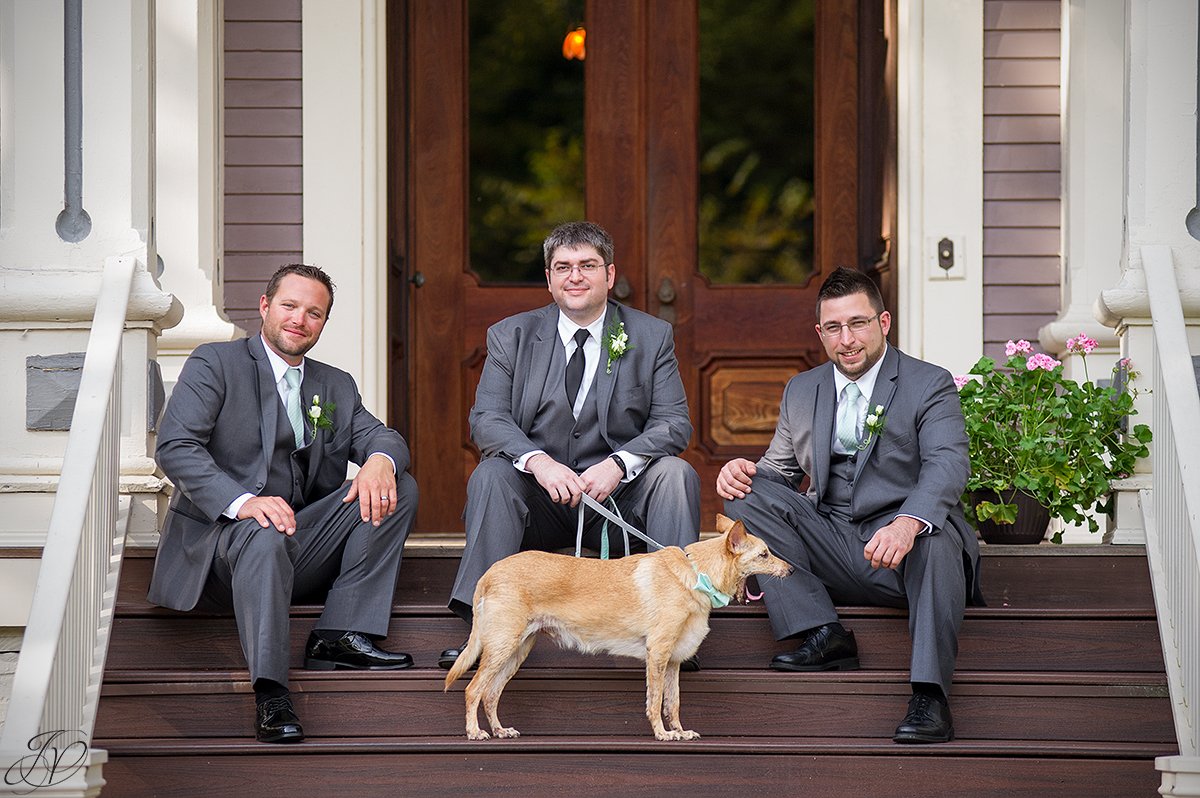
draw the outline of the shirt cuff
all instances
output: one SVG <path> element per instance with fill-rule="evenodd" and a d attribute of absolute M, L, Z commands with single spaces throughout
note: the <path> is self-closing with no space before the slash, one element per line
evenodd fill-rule
<path fill-rule="evenodd" d="M 367 459 L 377 454 L 386 458 L 391 464 L 394 474 L 397 470 L 395 460 L 391 456 L 384 452 L 379 452 L 374 452 L 369 455 Z"/>
<path fill-rule="evenodd" d="M 902 517 L 912 518 L 925 525 L 925 528 L 921 531 L 917 533 L 917 536 L 930 535 L 933 533 L 933 529 L 932 524 L 924 519 L 914 515 L 901 513 L 897 515 L 897 518 Z"/>
<path fill-rule="evenodd" d="M 237 520 L 241 507 L 255 494 L 245 493 L 233 500 L 223 513 L 223 515 L 233 520 Z"/>
<path fill-rule="evenodd" d="M 513 460 L 514 467 L 525 473 L 531 473 L 527 467 L 528 460 L 539 454 L 545 454 L 544 450 L 537 449 L 529 452 Z"/>
<path fill-rule="evenodd" d="M 620 450 L 614 453 L 624 463 L 626 476 L 620 481 L 625 482 L 629 482 L 636 478 L 645 468 L 649 461 L 649 458 L 631 453 L 624 450 Z"/>

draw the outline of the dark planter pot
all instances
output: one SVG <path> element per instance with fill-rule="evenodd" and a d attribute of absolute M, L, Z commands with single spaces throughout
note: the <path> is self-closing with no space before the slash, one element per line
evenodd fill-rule
<path fill-rule="evenodd" d="M 1049 510 L 1044 507 L 1034 498 L 1023 492 L 1006 493 L 1002 495 L 1005 503 L 1015 503 L 1018 508 L 1016 520 L 1014 524 L 998 524 L 990 520 L 978 521 L 978 529 L 983 540 L 990 544 L 1038 544 L 1045 538 L 1050 518 Z M 976 504 L 981 501 L 1000 502 L 1000 496 L 992 491 L 972 491 L 970 500 Z"/>

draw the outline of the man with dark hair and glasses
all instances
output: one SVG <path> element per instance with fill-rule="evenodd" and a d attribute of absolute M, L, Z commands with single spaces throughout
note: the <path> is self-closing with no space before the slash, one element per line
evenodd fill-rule
<path fill-rule="evenodd" d="M 544 241 L 545 276 L 552 304 L 504 319 L 488 329 L 486 359 L 469 419 L 472 437 L 483 457 L 469 479 L 465 513 L 466 543 L 448 608 L 470 624 L 475 584 L 492 563 L 524 549 L 553 550 L 575 544 L 579 503 L 583 493 L 604 504 L 611 498 L 627 520 L 664 546 L 684 546 L 698 539 L 700 486 L 696 471 L 678 455 L 686 448 L 692 429 L 669 323 L 607 299 L 616 274 L 612 237 L 599 225 L 584 221 L 559 225 Z M 584 543 L 599 550 L 605 525 L 597 513 L 586 514 Z M 462 647 L 443 651 L 438 664 L 449 669 Z M 619 530 L 610 526 L 611 550 L 623 549 Z"/>
<path fill-rule="evenodd" d="M 899 743 L 936 743 L 954 738 L 948 699 L 956 658 L 958 634 L 966 603 L 983 604 L 979 589 L 979 552 L 974 530 L 967 525 L 959 501 L 969 474 L 968 442 L 956 389 L 948 371 L 890 348 L 885 340 L 892 320 L 874 283 L 862 273 L 838 267 L 819 290 L 817 332 L 831 362 L 793 377 L 785 388 L 775 434 L 765 455 L 756 463 L 741 458 L 727 462 L 716 479 L 728 516 L 741 519 L 777 553 L 796 567 L 792 577 L 762 583 L 775 638 L 799 641 L 799 648 L 774 657 L 772 669 L 795 672 L 858 669 L 859 663 L 855 636 L 839 624 L 835 603 L 908 608 L 912 649 L 910 676 L 913 693 L 907 713 L 892 738 Z M 811 480 L 805 494 L 797 491 L 805 475 Z"/>

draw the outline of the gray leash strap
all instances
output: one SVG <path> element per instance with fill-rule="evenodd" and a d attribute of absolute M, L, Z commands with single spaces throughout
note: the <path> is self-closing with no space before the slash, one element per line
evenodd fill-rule
<path fill-rule="evenodd" d="M 610 522 L 614 523 L 622 529 L 626 556 L 630 554 L 629 534 L 646 543 L 648 547 L 655 550 L 666 548 L 624 520 L 620 515 L 618 509 L 615 513 L 584 493 L 578 506 L 577 535 L 575 557 L 581 556 L 585 508 L 590 508 Z M 615 500 L 613 506 L 616 511 Z"/>

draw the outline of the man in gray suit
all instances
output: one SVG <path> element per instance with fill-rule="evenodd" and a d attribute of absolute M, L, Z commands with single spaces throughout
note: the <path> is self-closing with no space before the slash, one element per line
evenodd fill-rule
<path fill-rule="evenodd" d="M 862 273 L 839 268 L 824 282 L 818 295 L 818 331 L 831 363 L 794 376 L 785 388 L 776 430 L 767 452 L 757 463 L 735 458 L 723 467 L 717 479 L 717 493 L 726 500 L 726 515 L 741 519 L 779 555 L 796 567 L 791 578 L 762 582 L 773 631 L 777 639 L 798 639 L 800 648 L 774 657 L 771 668 L 787 671 L 850 670 L 859 666 L 855 636 L 839 624 L 834 602 L 908 608 L 912 650 L 910 677 L 913 693 L 906 715 L 893 736 L 897 743 L 946 742 L 954 737 L 948 699 L 957 651 L 958 634 L 968 596 L 979 605 L 979 551 L 974 531 L 966 524 L 959 501 L 969 473 L 968 443 L 956 390 L 949 372 L 888 347 L 885 337 L 892 321 L 873 282 Z M 806 493 L 796 492 L 804 476 L 811 480 Z"/>
<path fill-rule="evenodd" d="M 303 356 L 317 343 L 332 306 L 334 285 L 324 272 L 313 266 L 289 265 L 276 270 L 260 300 L 262 333 L 243 340 L 199 346 L 185 364 L 159 427 L 156 460 L 176 487 L 162 531 L 148 600 L 175 610 L 234 611 L 256 698 L 255 735 L 262 742 L 293 742 L 304 738 L 288 692 L 289 608 L 294 598 L 324 595 L 324 609 L 307 641 L 304 663 L 309 670 L 411 668 L 411 656 L 379 649 L 372 640 L 386 636 L 403 546 L 415 513 L 418 491 L 407 472 L 409 452 L 403 438 L 364 409 L 354 380 L 348 373 Z M 362 466 L 352 482 L 345 482 L 350 460 Z"/>
<path fill-rule="evenodd" d="M 487 356 L 470 416 L 472 438 L 484 456 L 470 478 L 465 512 L 466 544 L 448 607 L 470 624 L 475 584 L 491 564 L 522 549 L 555 549 L 575 543 L 578 504 L 584 492 L 601 503 L 612 497 L 626 519 L 663 545 L 683 546 L 699 538 L 699 481 L 695 470 L 677 455 L 686 448 L 692 429 L 669 323 L 607 300 L 615 279 L 612 238 L 601 227 L 588 221 L 559 225 L 544 242 L 545 275 L 553 304 L 504 319 L 487 330 Z M 589 513 L 584 535 L 588 546 L 599 549 L 603 519 Z M 450 668 L 461 649 L 446 649 L 438 664 Z"/>

